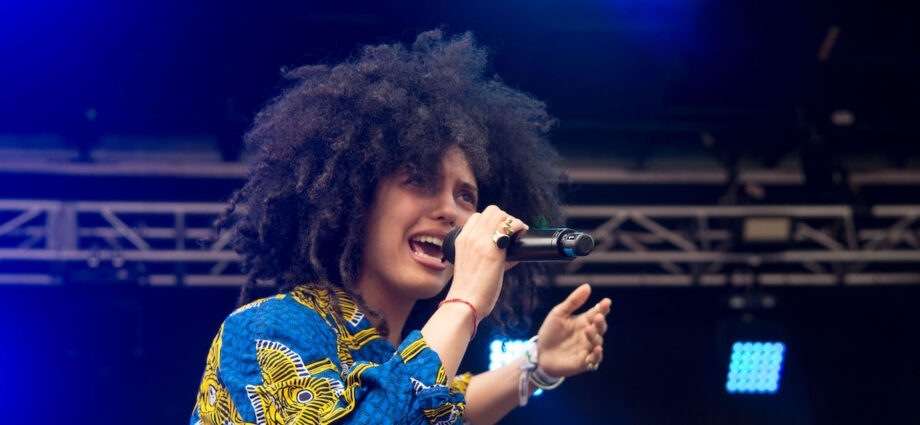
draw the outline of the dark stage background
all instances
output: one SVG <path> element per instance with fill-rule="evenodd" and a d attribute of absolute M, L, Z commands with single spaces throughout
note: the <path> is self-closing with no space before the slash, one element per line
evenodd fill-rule
<path fill-rule="evenodd" d="M 708 252 L 764 254 L 796 249 L 826 255 L 882 251 L 871 265 L 857 260 L 715 267 L 719 283 L 703 283 L 704 270 L 718 264 L 648 262 L 607 264 L 575 272 L 617 278 L 595 287 L 594 300 L 606 295 L 615 300 L 601 370 L 576 377 L 511 414 L 501 423 L 720 424 L 920 424 L 920 332 L 920 239 L 919 46 L 915 15 L 909 6 L 853 1 L 676 0 L 251 2 L 200 0 L 143 2 L 38 0 L 0 3 L 0 321 L 1 423 L 171 424 L 188 422 L 211 339 L 238 296 L 232 280 L 212 280 L 209 287 L 187 283 L 185 275 L 240 277 L 233 265 L 209 275 L 212 265 L 123 261 L 118 255 L 134 246 L 101 217 L 71 216 L 71 247 L 89 257 L 58 262 L 52 242 L 66 244 L 51 217 L 85 201 L 171 203 L 169 213 L 190 203 L 221 203 L 244 181 L 246 156 L 240 138 L 255 112 L 283 87 L 282 67 L 343 61 L 364 44 L 411 42 L 419 32 L 441 27 L 450 35 L 469 30 L 491 53 L 490 69 L 510 85 L 544 100 L 559 123 L 551 138 L 576 176 L 565 201 L 575 206 L 662 206 L 688 212 L 691 224 L 643 216 L 666 230 L 656 233 L 632 222 L 611 233 L 610 255 L 681 253 L 661 241 L 661 234 L 682 236 Z M 771 245 L 746 244 L 741 234 L 743 218 L 709 217 L 730 244 L 709 246 L 691 213 L 709 207 L 761 207 L 841 207 L 850 220 L 789 218 L 798 238 Z M 778 393 L 771 395 L 729 395 L 724 388 L 732 340 L 781 338 L 787 349 Z M 142 218 L 132 221 L 116 211 L 130 229 L 166 233 L 207 228 L 214 216 Z M 484 371 L 491 333 L 483 328 L 465 363 L 468 370 Z M 780 284 L 760 285 L 731 281 L 734 273 L 781 274 Z M 174 237 L 183 254 L 201 254 L 197 235 Z M 758 302 L 775 299 L 774 308 L 730 308 L 731 298 Z M 820 60 L 817 53 L 830 34 L 837 34 L 828 60 Z M 572 288 L 546 289 L 545 305 L 552 305 Z M 590 230 L 613 215 L 571 223 Z M 77 231 L 109 235 L 84 243 Z M 174 242 L 161 236 L 155 249 Z M 100 249 L 116 257 L 98 260 Z"/>
<path fill-rule="evenodd" d="M 743 326 L 739 315 L 725 306 L 730 290 L 694 288 L 599 290 L 593 297 L 610 296 L 614 302 L 605 360 L 598 372 L 573 378 L 557 390 L 535 397 L 526 408 L 513 412 L 504 423 L 727 424 L 811 424 L 918 423 L 920 417 L 913 404 L 920 389 L 920 373 L 916 360 L 920 355 L 916 329 L 920 316 L 915 301 L 919 287 L 881 288 L 786 288 L 767 291 L 778 298 L 777 307 L 767 315 L 756 317 L 755 322 L 767 321 L 782 328 L 788 351 L 777 396 L 728 396 L 723 389 L 729 353 L 725 337 L 734 326 L 757 328 L 757 324 Z M 128 423 L 151 424 L 180 423 L 189 417 L 210 339 L 237 296 L 235 289 L 86 286 L 59 288 L 0 288 L 4 375 L 8 384 L 3 391 L 4 404 L 11 407 L 5 419 L 8 423 Z M 486 345 L 491 334 L 484 329 L 476 339 L 463 369 L 482 372 L 487 365 Z M 559 301 L 567 290 L 548 291 L 546 302 Z"/>

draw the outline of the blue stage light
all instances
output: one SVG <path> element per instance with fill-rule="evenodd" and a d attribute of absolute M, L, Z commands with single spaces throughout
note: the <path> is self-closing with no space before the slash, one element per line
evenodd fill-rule
<path fill-rule="evenodd" d="M 524 356 L 528 341 L 524 340 L 511 339 L 507 340 L 497 339 L 490 342 L 489 366 L 489 370 L 494 370 L 510 363 L 517 358 Z M 543 389 L 537 389 L 532 396 L 537 396 L 543 393 Z"/>
<path fill-rule="evenodd" d="M 772 394 L 777 392 L 779 388 L 780 374 L 786 346 L 780 342 L 748 342 L 740 341 L 733 344 L 725 389 L 730 393 Z"/>

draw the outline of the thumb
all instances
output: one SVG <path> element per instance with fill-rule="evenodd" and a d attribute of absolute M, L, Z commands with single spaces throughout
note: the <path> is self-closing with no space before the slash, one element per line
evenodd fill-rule
<path fill-rule="evenodd" d="M 567 315 L 571 315 L 587 301 L 591 292 L 591 288 L 589 284 L 585 283 L 576 288 L 566 299 L 552 309 L 552 314 Z"/>

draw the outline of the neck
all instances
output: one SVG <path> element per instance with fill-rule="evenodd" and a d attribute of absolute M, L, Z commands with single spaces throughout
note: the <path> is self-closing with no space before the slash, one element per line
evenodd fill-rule
<path fill-rule="evenodd" d="M 356 283 L 357 289 L 367 306 L 383 316 L 386 320 L 389 333 L 387 338 L 394 347 L 398 347 L 402 340 L 401 335 L 409 315 L 415 303 L 414 299 L 391 294 L 381 282 L 361 276 Z M 380 326 L 380 319 L 368 317 L 376 328 Z"/>

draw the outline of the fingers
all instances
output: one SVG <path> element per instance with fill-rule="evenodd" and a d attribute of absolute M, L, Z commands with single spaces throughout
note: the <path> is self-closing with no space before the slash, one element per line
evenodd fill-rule
<path fill-rule="evenodd" d="M 602 335 L 607 331 L 607 327 L 608 327 L 606 320 L 602 317 L 598 318 L 598 316 L 596 316 L 594 322 L 594 326 L 597 332 Z"/>
<path fill-rule="evenodd" d="M 489 248 L 484 252 L 494 251 L 498 251 L 492 238 L 496 232 L 506 233 L 506 229 L 510 229 L 510 235 L 528 230 L 529 226 L 521 220 L 512 216 L 495 205 L 489 205 L 480 213 L 475 213 L 470 216 L 464 224 L 462 229 L 454 244 L 464 244 L 468 243 L 479 244 L 484 248 Z"/>
<path fill-rule="evenodd" d="M 605 317 L 600 314 L 595 314 L 585 326 L 585 334 L 590 341 L 596 344 L 602 344 L 603 340 L 602 336 L 606 333 L 608 326 Z"/>
<path fill-rule="evenodd" d="M 453 279 L 449 295 L 468 300 L 479 308 L 479 313 L 484 317 L 492 311 L 499 297 L 507 264 L 507 252 L 496 245 L 496 233 L 500 236 L 510 228 L 511 232 L 526 230 L 528 226 L 520 220 L 513 217 L 494 205 L 489 205 L 481 212 L 471 214 L 463 224 L 462 228 L 454 241 Z"/>
<path fill-rule="evenodd" d="M 483 224 L 489 232 L 500 231 L 504 228 L 504 224 L 506 220 L 511 219 L 512 234 L 518 231 L 529 228 L 523 221 L 511 215 L 494 205 L 489 205 L 483 210 L 482 215 L 484 220 Z"/>
<path fill-rule="evenodd" d="M 525 232 L 530 229 L 528 225 L 522 221 L 509 215 L 506 215 L 506 219 L 501 222 L 499 231 L 510 233 L 510 235 L 526 233 Z M 507 271 L 519 264 L 518 260 L 513 262 L 506 262 L 505 271 Z M 509 222 L 510 219 L 510 226 L 506 226 Z"/>
<path fill-rule="evenodd" d="M 593 306 L 588 310 L 582 313 L 582 316 L 588 319 L 592 319 L 598 314 L 605 316 L 611 311 L 612 307 L 612 302 L 609 298 L 605 298 Z"/>
<path fill-rule="evenodd" d="M 585 336 L 589 343 L 593 346 L 598 346 L 603 345 L 603 335 L 593 326 L 591 326 L 586 328 L 584 332 Z"/>
<path fill-rule="evenodd" d="M 567 316 L 572 314 L 586 302 L 590 296 L 591 290 L 590 286 L 586 283 L 576 288 L 566 299 L 552 309 L 550 314 L 566 315 Z"/>
<path fill-rule="evenodd" d="M 595 306 L 598 312 L 604 315 L 608 314 L 612 308 L 612 300 L 609 298 L 605 298 L 598 302 Z"/>
<path fill-rule="evenodd" d="M 587 313 L 589 318 L 594 324 L 602 335 L 607 330 L 606 316 L 611 312 L 612 301 L 608 298 L 604 298 Z"/>
<path fill-rule="evenodd" d="M 599 365 L 603 359 L 603 346 L 604 340 L 603 336 L 606 332 L 608 328 L 606 320 L 606 315 L 611 311 L 612 302 L 609 298 L 605 298 L 598 303 L 586 312 L 582 313 L 581 317 L 585 320 L 584 334 L 588 348 L 585 359 L 587 371 L 592 371 L 591 365 Z"/>
<path fill-rule="evenodd" d="M 585 335 L 589 342 L 589 346 L 587 350 L 586 363 L 586 367 L 590 364 L 599 365 L 603 358 L 603 345 L 604 339 L 601 332 L 599 332 L 595 326 L 589 326 L 586 330 Z"/>
<path fill-rule="evenodd" d="M 607 325 L 605 320 L 607 315 L 611 312 L 612 302 L 609 298 L 604 298 L 590 309 L 582 313 L 580 317 L 581 319 L 590 324 L 596 325 L 600 333 L 606 332 Z"/>
<path fill-rule="evenodd" d="M 472 214 L 471 214 L 463 224 L 461 229 L 456 238 L 458 242 L 461 238 L 466 239 L 470 233 L 474 231 L 478 222 L 482 219 L 482 214 L 477 212 Z"/>
<path fill-rule="evenodd" d="M 602 362 L 603 358 L 603 350 L 601 346 L 595 346 L 589 353 L 586 357 L 586 362 L 596 364 L 598 365 Z"/>
<path fill-rule="evenodd" d="M 520 232 L 525 232 L 529 230 L 529 226 L 521 220 L 511 216 L 507 216 L 512 219 L 511 223 L 512 235 Z"/>
<path fill-rule="evenodd" d="M 506 218 L 507 214 L 498 207 L 494 205 L 489 205 L 482 211 L 483 221 L 482 225 L 488 233 L 498 229 L 500 225 Z"/>
<path fill-rule="evenodd" d="M 485 229 L 491 237 L 496 231 L 510 236 L 521 232 L 525 232 L 530 228 L 523 221 L 513 216 L 493 205 L 489 205 L 483 212 L 484 218 L 485 216 L 490 224 Z"/>

